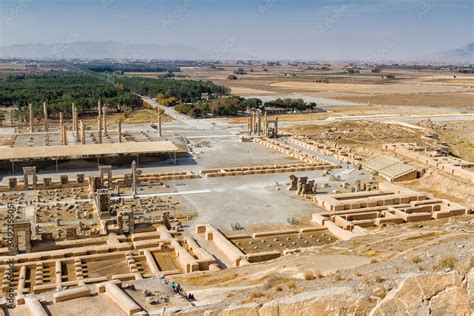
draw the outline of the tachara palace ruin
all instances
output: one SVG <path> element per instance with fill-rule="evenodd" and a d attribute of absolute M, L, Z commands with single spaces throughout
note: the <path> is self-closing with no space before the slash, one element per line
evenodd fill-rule
<path fill-rule="evenodd" d="M 167 306 L 170 300 L 166 295 L 146 294 L 146 301 L 132 295 L 133 281 L 158 278 L 166 285 L 169 277 L 185 274 L 203 274 L 278 258 L 308 247 L 315 247 L 370 234 L 373 228 L 468 214 L 472 211 L 459 204 L 408 189 L 390 182 L 416 177 L 418 171 L 398 158 L 386 156 L 364 161 L 349 148 L 319 143 L 304 137 L 282 136 L 278 130 L 278 119 L 269 120 L 265 114 L 255 110 L 249 118 L 247 133 L 230 137 L 240 137 L 242 144 L 250 142 L 263 146 L 270 154 L 277 153 L 294 162 L 288 163 L 221 167 L 184 171 L 143 172 L 135 158 L 141 155 L 155 157 L 167 154 L 175 164 L 177 146 L 163 138 L 160 113 L 157 118 L 159 124 L 155 135 L 139 131 L 141 138 L 123 130 L 120 122 L 114 132 L 107 126 L 107 111 L 98 104 L 97 131 L 87 132 L 73 104 L 71 131 L 61 114 L 59 128 L 49 125 L 46 104 L 44 104 L 44 126 L 35 126 L 30 111 L 29 132 L 8 137 L 4 142 L 10 142 L 0 153 L 0 161 L 12 160 L 12 173 L 17 172 L 19 163 L 23 174 L 10 176 L 0 187 L 0 200 L 2 247 L 0 251 L 1 306 L 4 310 L 12 303 L 6 299 L 13 297 L 17 310 L 34 315 L 48 315 L 45 306 L 51 311 L 60 303 L 84 297 L 94 297 L 110 301 L 123 313 L 129 315 L 143 311 L 160 310 L 155 305 Z M 289 181 L 288 194 L 312 204 L 314 209 L 310 224 L 304 226 L 289 222 L 286 229 L 252 232 L 237 231 L 228 233 L 211 223 L 200 223 L 188 227 L 199 216 L 200 210 L 193 210 L 181 197 L 170 194 L 170 186 L 173 181 L 217 180 L 228 177 L 251 178 L 285 173 Z M 432 155 L 414 145 L 390 144 L 385 149 L 472 181 L 471 164 L 446 156 Z M 99 160 L 97 171 L 93 176 L 80 173 L 38 178 L 37 171 L 51 161 L 68 160 L 77 163 L 61 164 L 61 171 L 86 159 Z M 332 173 L 344 166 L 348 174 L 363 169 L 372 175 L 370 179 L 348 182 Z M 129 171 L 113 174 L 120 156 L 131 160 Z M 303 174 L 315 171 L 322 179 L 313 179 Z M 14 205 L 13 214 L 8 205 Z"/>
<path fill-rule="evenodd" d="M 25 132 L 12 134 L 0 139 L 2 148 L 0 155 L 0 171 L 5 172 L 10 171 L 12 175 L 21 171 L 23 167 L 33 165 L 44 169 L 48 168 L 65 169 L 88 168 L 102 164 L 128 164 L 135 159 L 139 165 L 141 162 L 154 161 L 158 159 L 176 161 L 176 157 L 185 154 L 172 143 L 162 139 L 162 118 L 161 111 L 157 111 L 156 131 L 152 132 L 146 131 L 122 131 L 122 122 L 118 121 L 113 130 L 109 128 L 107 118 L 107 107 L 101 105 L 99 100 L 97 108 L 98 115 L 96 126 L 86 126 L 85 120 L 79 120 L 77 108 L 73 102 L 71 111 L 72 115 L 70 125 L 68 125 L 64 115 L 60 113 L 58 123 L 49 121 L 47 103 L 43 103 L 44 113 L 43 124 L 39 125 L 34 122 L 31 103 L 29 107 L 29 125 Z"/>

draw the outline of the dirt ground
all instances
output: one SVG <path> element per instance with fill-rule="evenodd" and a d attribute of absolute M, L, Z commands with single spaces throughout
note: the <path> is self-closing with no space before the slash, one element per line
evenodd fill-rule
<path fill-rule="evenodd" d="M 397 106 L 375 105 L 368 106 L 359 106 L 355 107 L 351 106 L 340 106 L 328 108 L 326 112 L 308 113 L 304 113 L 269 115 L 268 118 L 271 119 L 278 117 L 279 121 L 289 121 L 291 122 L 304 121 L 323 120 L 329 117 L 363 115 L 375 115 L 379 114 L 390 115 L 426 115 L 427 111 L 432 114 L 451 114 L 456 113 L 456 109 L 437 107 L 439 108 L 435 108 L 424 106 L 413 107 Z M 249 118 L 245 117 L 236 117 L 225 119 L 229 124 L 247 124 Z"/>
<path fill-rule="evenodd" d="M 337 122 L 325 125 L 302 125 L 283 130 L 290 134 L 295 135 L 307 136 L 317 141 L 324 142 L 332 142 L 344 146 L 350 146 L 354 152 L 362 156 L 368 158 L 374 155 L 383 153 L 382 148 L 383 144 L 395 142 L 416 142 L 421 144 L 432 142 L 421 138 L 427 131 L 412 128 L 401 125 L 364 121 L 345 121 L 343 122 Z"/>
<path fill-rule="evenodd" d="M 108 124 L 116 124 L 121 119 L 123 124 L 140 124 L 144 123 L 157 122 L 157 112 L 153 110 L 147 109 L 141 109 L 133 111 L 128 115 L 122 114 L 112 114 L 107 116 L 107 120 Z M 97 124 L 96 119 L 84 119 L 85 124 L 90 125 Z M 162 122 L 169 122 L 173 119 L 162 113 Z"/>
<path fill-rule="evenodd" d="M 474 161 L 474 123 L 471 121 L 460 121 L 453 124 L 433 124 L 433 130 L 440 135 L 440 140 L 448 143 L 453 154 L 466 160 L 470 161 Z"/>
<path fill-rule="evenodd" d="M 215 69 L 198 68 L 192 69 L 184 69 L 182 73 L 187 79 L 209 80 L 229 87 L 235 95 L 248 96 L 299 93 L 309 96 L 315 96 L 342 100 L 366 104 L 385 105 L 462 107 L 471 110 L 474 106 L 474 75 L 460 74 L 446 70 L 442 71 L 385 69 L 380 73 L 372 73 L 369 68 L 362 69 L 360 74 L 349 74 L 345 65 L 331 65 L 331 70 L 322 70 L 310 69 L 300 66 L 229 65 L 220 65 Z M 228 75 L 238 68 L 244 68 L 246 74 L 240 75 L 238 80 L 228 80 Z M 395 79 L 386 79 L 388 74 L 395 75 Z"/>
<path fill-rule="evenodd" d="M 473 108 L 474 106 L 474 93 L 457 93 L 447 92 L 445 93 L 431 93 L 409 94 L 381 94 L 366 96 L 342 96 L 336 98 L 343 100 L 358 103 L 380 104 L 391 105 L 399 105 L 403 104 L 407 106 L 417 106 L 424 105 L 450 107 L 454 105 L 462 107 Z"/>

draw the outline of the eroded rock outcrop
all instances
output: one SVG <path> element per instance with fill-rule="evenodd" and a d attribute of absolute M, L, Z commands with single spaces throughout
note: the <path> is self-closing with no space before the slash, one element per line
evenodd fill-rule
<path fill-rule="evenodd" d="M 232 305 L 221 310 L 208 308 L 204 315 L 240 316 L 302 316 L 325 315 L 370 315 L 374 316 L 389 315 L 470 315 L 472 309 L 469 305 L 474 301 L 474 268 L 463 278 L 459 272 L 447 272 L 402 275 L 397 287 L 393 289 L 382 299 L 378 299 L 375 295 L 363 294 L 352 287 L 335 287 L 314 291 L 304 292 L 290 297 L 277 299 L 262 304 L 254 303 L 242 305 Z M 181 315 L 202 315 L 203 311 L 194 310 L 195 314 L 188 310 L 178 314 Z"/>
<path fill-rule="evenodd" d="M 457 272 L 451 272 L 449 273 L 432 273 L 407 275 L 401 282 L 397 288 L 389 292 L 372 310 L 369 314 L 374 316 L 385 315 L 465 315 L 469 314 L 469 302 L 467 292 L 463 286 L 461 275 Z"/>
<path fill-rule="evenodd" d="M 301 293 L 287 298 L 270 301 L 261 306 L 257 304 L 248 304 L 240 306 L 235 306 L 224 309 L 221 315 L 230 316 L 252 315 L 265 316 L 302 316 L 325 315 L 347 315 L 364 314 L 368 313 L 369 306 L 363 296 L 356 294 L 351 287 L 336 287 L 322 290 Z"/>

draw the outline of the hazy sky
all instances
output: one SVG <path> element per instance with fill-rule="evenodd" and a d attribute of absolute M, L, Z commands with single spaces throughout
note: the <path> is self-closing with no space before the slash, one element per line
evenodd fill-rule
<path fill-rule="evenodd" d="M 1 0 L 0 46 L 27 43 L 55 43 L 59 42 L 112 40 L 127 43 L 149 43 L 165 45 L 185 45 L 224 55 L 229 52 L 261 58 L 312 59 L 379 59 L 420 57 L 429 53 L 461 47 L 474 40 L 473 11 L 473 0 L 467 0 L 257 0 L 51 0 Z"/>

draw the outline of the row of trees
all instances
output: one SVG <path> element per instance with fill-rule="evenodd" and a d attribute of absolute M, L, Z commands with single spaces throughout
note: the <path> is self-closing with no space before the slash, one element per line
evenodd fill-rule
<path fill-rule="evenodd" d="M 278 99 L 271 101 L 265 103 L 265 107 L 270 108 L 283 109 L 289 111 L 299 111 L 312 110 L 316 108 L 317 104 L 313 102 L 308 103 L 303 100 L 304 99 L 299 98 L 295 99 L 289 98 L 283 98 L 285 99 L 278 98 Z"/>
<path fill-rule="evenodd" d="M 209 81 L 178 80 L 162 78 L 157 79 L 151 78 L 139 78 L 116 76 L 113 79 L 115 83 L 119 83 L 128 89 L 138 94 L 151 96 L 162 95 L 166 98 L 172 97 L 176 98 L 177 101 L 185 103 L 196 102 L 200 100 L 203 93 L 213 94 L 219 96 L 228 94 L 230 92 L 229 88 L 215 84 Z"/>
<path fill-rule="evenodd" d="M 279 109 L 287 111 L 298 111 L 313 110 L 317 107 L 316 103 L 307 103 L 302 99 L 292 99 L 288 98 L 284 99 L 278 99 L 264 103 L 259 99 L 253 98 L 246 99 L 241 97 L 231 96 L 233 97 L 220 97 L 206 101 L 201 101 L 191 104 L 180 103 L 175 106 L 175 110 L 181 113 L 194 117 L 202 117 L 211 115 L 216 116 L 235 116 L 244 113 L 248 108 L 269 109 Z"/>
<path fill-rule="evenodd" d="M 235 116 L 249 108 L 258 108 L 262 106 L 262 101 L 258 99 L 247 99 L 235 96 L 229 97 L 220 97 L 206 101 L 201 101 L 191 104 L 180 103 L 175 106 L 175 110 L 183 114 L 185 114 L 195 118 L 211 115 L 216 116 Z"/>
<path fill-rule="evenodd" d="M 52 72 L 48 73 L 12 75 L 0 81 L 0 106 L 18 106 L 21 113 L 26 110 L 29 103 L 33 104 L 33 111 L 35 116 L 42 116 L 42 105 L 45 101 L 48 105 L 48 113 L 54 116 L 61 112 L 70 113 L 72 101 L 78 106 L 79 111 L 85 112 L 89 109 L 96 107 L 99 100 L 104 104 L 113 106 L 135 108 L 133 107 L 141 106 L 142 102 L 140 98 L 123 87 L 117 87 L 112 84 L 89 75 L 75 72 Z"/>

